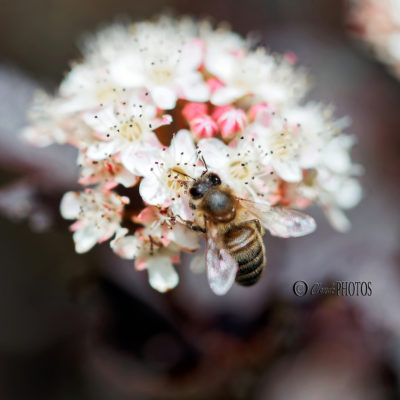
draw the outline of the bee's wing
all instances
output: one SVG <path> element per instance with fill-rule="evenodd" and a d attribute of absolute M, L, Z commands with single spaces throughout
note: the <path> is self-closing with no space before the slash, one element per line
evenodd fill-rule
<path fill-rule="evenodd" d="M 311 216 L 295 210 L 279 207 L 272 207 L 268 204 L 249 201 L 243 201 L 241 204 L 252 214 L 257 217 L 265 228 L 269 230 L 272 235 L 286 238 L 289 237 L 297 237 L 306 235 L 314 231 L 316 227 L 315 221 Z"/>
<path fill-rule="evenodd" d="M 215 240 L 210 236 L 207 239 L 206 265 L 207 263 L 207 275 L 210 287 L 215 294 L 220 295 L 226 294 L 233 284 L 235 280 L 236 274 L 238 269 L 238 265 L 236 261 L 225 249 L 219 249 L 216 244 Z"/>

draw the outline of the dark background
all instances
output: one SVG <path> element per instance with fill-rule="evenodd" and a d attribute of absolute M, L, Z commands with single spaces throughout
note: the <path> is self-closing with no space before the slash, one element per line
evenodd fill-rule
<path fill-rule="evenodd" d="M 346 2 L 332 0 L 162 1 L 49 0 L 45 1 L 0 0 L 0 185 L 0 281 L 0 399 L 90 399 L 103 400 L 146 399 L 320 399 L 375 400 L 399 398 L 400 358 L 400 293 L 398 212 L 400 136 L 400 85 L 370 54 L 348 35 L 346 21 Z M 42 150 L 26 147 L 18 138 L 33 91 L 40 86 L 54 91 L 66 70 L 70 60 L 80 56 L 76 44 L 80 36 L 118 18 L 144 19 L 165 11 L 227 21 L 240 33 L 256 32 L 261 42 L 274 52 L 294 51 L 313 76 L 314 86 L 309 99 L 335 104 L 338 116 L 350 115 L 353 121 L 350 131 L 359 138 L 353 157 L 366 168 L 362 179 L 366 196 L 358 208 L 348 213 L 354 227 L 349 234 L 334 233 L 318 210 L 312 211 L 318 222 L 318 232 L 306 238 L 285 240 L 266 237 L 269 265 L 261 283 L 250 289 L 236 287 L 224 298 L 211 295 L 204 276 L 193 275 L 180 265 L 181 283 L 177 289 L 165 295 L 158 294 L 148 286 L 146 274 L 134 271 L 130 262 L 119 260 L 104 244 L 84 256 L 75 254 L 67 223 L 58 216 L 58 202 L 63 192 L 77 187 L 73 149 L 55 146 Z M 298 279 L 327 284 L 335 280 L 372 281 L 372 297 L 294 296 L 291 286 Z M 21 220 L 9 210 L 16 208 L 29 211 L 30 217 Z"/>

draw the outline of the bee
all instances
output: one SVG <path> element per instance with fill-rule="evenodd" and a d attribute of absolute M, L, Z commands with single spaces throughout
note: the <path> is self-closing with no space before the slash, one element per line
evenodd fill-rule
<path fill-rule="evenodd" d="M 239 285 L 248 286 L 255 284 L 260 278 L 264 270 L 266 262 L 265 250 L 262 238 L 265 232 L 264 228 L 268 229 L 272 235 L 283 237 L 293 237 L 302 236 L 314 231 L 316 226 L 314 219 L 306 214 L 290 209 L 273 206 L 265 203 L 259 203 L 237 197 L 231 188 L 222 182 L 219 176 L 212 172 L 206 172 L 200 178 L 193 180 L 188 190 L 189 198 L 189 206 L 194 210 L 195 216 L 194 222 L 188 222 L 191 229 L 202 232 L 206 238 L 206 262 L 209 285 L 215 294 L 222 295 L 228 291 L 236 280 Z"/>

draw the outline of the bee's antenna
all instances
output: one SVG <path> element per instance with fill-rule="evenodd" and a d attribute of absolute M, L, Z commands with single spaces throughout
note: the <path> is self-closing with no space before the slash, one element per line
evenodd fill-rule
<path fill-rule="evenodd" d="M 201 157 L 201 161 L 202 161 L 205 167 L 205 169 L 202 174 L 202 176 L 206 174 L 208 171 L 208 167 L 203 155 Z"/>

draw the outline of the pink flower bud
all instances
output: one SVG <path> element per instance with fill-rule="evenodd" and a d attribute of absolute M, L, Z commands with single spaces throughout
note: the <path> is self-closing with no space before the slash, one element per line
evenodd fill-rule
<path fill-rule="evenodd" d="M 248 116 L 251 121 L 255 120 L 255 119 L 259 113 L 268 109 L 268 104 L 264 102 L 262 103 L 258 103 L 250 107 L 250 108 L 248 111 Z"/>
<path fill-rule="evenodd" d="M 201 115 L 207 114 L 208 108 L 206 104 L 202 103 L 197 103 L 192 102 L 188 103 L 183 107 L 182 114 L 188 122 L 195 118 Z"/>
<path fill-rule="evenodd" d="M 229 138 L 233 136 L 238 132 L 242 131 L 247 124 L 247 119 L 246 115 L 243 110 L 233 108 L 221 114 L 217 121 L 219 127 L 223 138 Z"/>
<path fill-rule="evenodd" d="M 194 135 L 199 138 L 208 138 L 212 137 L 216 135 L 218 131 L 218 127 L 216 123 L 210 116 L 206 115 L 202 115 L 197 117 L 190 121 L 190 128 Z"/>
<path fill-rule="evenodd" d="M 223 82 L 219 80 L 220 79 L 214 77 L 207 80 L 206 83 L 211 93 L 212 93 L 221 88 L 224 86 Z"/>
<path fill-rule="evenodd" d="M 217 122 L 221 115 L 230 110 L 232 110 L 235 108 L 231 105 L 225 105 L 223 106 L 218 106 L 214 107 L 214 109 L 211 115 L 214 120 Z"/>
<path fill-rule="evenodd" d="M 257 119 L 257 123 L 258 122 L 265 126 L 268 126 L 270 122 L 272 115 L 272 114 L 275 110 L 276 109 L 272 106 L 266 103 L 259 103 L 254 105 L 250 108 L 248 112 L 248 116 L 250 121 L 253 121 Z"/>

